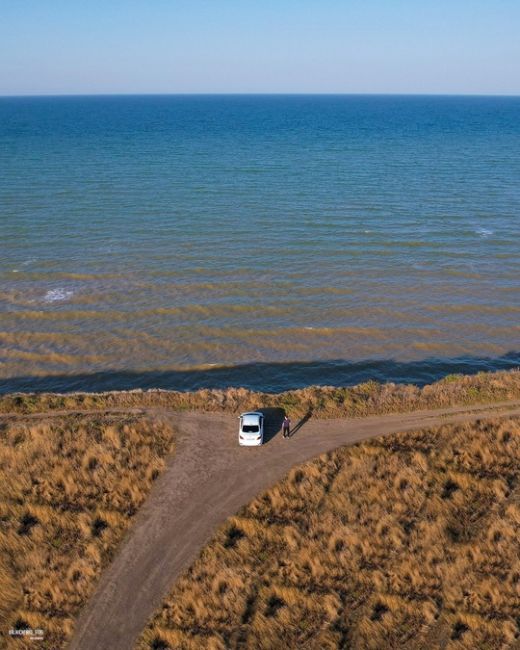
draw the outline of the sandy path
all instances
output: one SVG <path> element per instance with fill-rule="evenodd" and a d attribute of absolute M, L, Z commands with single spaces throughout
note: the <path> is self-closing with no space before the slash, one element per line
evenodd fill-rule
<path fill-rule="evenodd" d="M 131 529 L 112 564 L 103 574 L 95 592 L 79 618 L 70 648 L 76 650 L 131 650 L 147 621 L 180 574 L 190 565 L 217 526 L 260 492 L 281 479 L 292 466 L 335 448 L 380 435 L 450 423 L 459 423 L 492 417 L 520 415 L 520 400 L 505 403 L 340 420 L 310 420 L 288 441 L 276 435 L 261 448 L 240 448 L 237 443 L 237 418 L 230 415 L 159 411 L 162 417 L 168 417 L 179 432 L 177 451 L 139 512 Z M 154 409 L 139 409 L 139 412 L 153 413 Z"/>

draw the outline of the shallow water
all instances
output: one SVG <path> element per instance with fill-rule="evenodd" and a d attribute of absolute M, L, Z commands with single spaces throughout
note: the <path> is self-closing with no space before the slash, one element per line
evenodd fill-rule
<path fill-rule="evenodd" d="M 0 98 L 0 390 L 123 387 L 158 385 L 188 389 L 203 385 L 238 385 L 273 391 L 308 383 L 344 384 L 371 377 L 421 382 L 461 368 L 469 371 L 519 365 L 520 337 L 520 98 L 349 97 L 198 97 Z"/>

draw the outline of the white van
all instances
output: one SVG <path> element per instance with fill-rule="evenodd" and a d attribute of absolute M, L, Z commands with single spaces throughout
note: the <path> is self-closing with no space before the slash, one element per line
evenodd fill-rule
<path fill-rule="evenodd" d="M 240 415 L 239 419 L 240 423 L 239 430 L 239 444 L 243 446 L 255 446 L 262 445 L 264 433 L 264 415 L 259 412 L 248 412 Z"/>

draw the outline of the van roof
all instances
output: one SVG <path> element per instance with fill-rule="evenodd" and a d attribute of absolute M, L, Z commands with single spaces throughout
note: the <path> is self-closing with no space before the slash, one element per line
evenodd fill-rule
<path fill-rule="evenodd" d="M 250 412 L 248 413 L 243 413 L 241 416 L 244 425 L 245 424 L 252 424 L 254 425 L 259 423 L 259 420 L 262 414 L 257 412 Z"/>

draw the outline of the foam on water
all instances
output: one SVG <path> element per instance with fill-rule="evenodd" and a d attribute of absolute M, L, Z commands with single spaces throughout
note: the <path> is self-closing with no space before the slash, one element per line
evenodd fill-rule
<path fill-rule="evenodd" d="M 44 302 L 50 303 L 55 302 L 65 301 L 72 297 L 74 293 L 72 290 L 61 288 L 56 288 L 47 291 L 43 298 Z"/>

